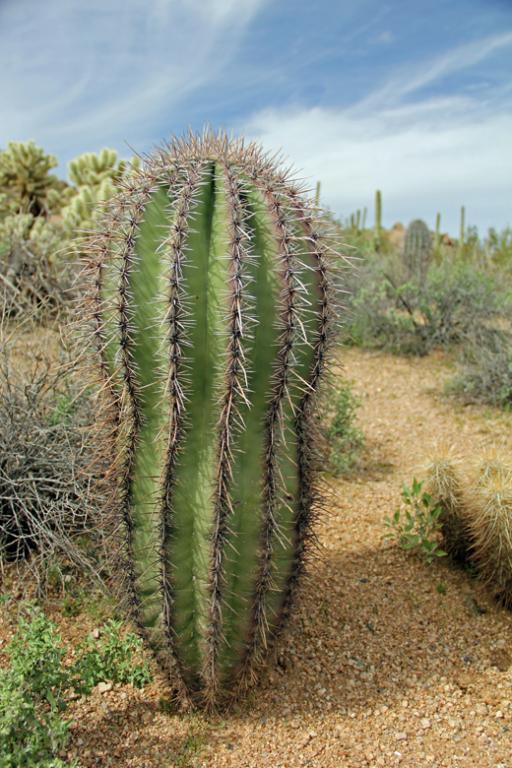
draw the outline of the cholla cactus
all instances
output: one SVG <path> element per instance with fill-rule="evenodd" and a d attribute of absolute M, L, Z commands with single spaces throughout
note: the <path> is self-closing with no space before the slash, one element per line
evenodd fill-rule
<path fill-rule="evenodd" d="M 33 141 L 25 142 L 13 142 L 8 143 L 7 149 L 0 152 L 0 184 L 4 197 L 2 206 L 6 212 L 15 213 L 30 214 L 35 217 L 48 214 L 52 210 L 59 210 L 59 195 L 65 188 L 67 184 L 48 172 L 59 164 L 54 156 L 46 154 L 43 149 L 35 145 Z"/>
<path fill-rule="evenodd" d="M 124 160 L 118 161 L 118 156 L 115 150 L 104 148 L 98 153 L 87 152 L 80 155 L 68 163 L 68 175 L 72 183 L 78 187 L 99 188 L 107 179 L 114 183 L 122 178 L 128 168 L 138 168 L 139 160 L 136 156 L 128 162 Z"/>
<path fill-rule="evenodd" d="M 426 224 L 421 220 L 414 220 L 407 229 L 404 245 L 403 256 L 403 260 L 407 278 L 409 280 L 413 280 L 421 285 L 425 281 L 432 258 L 432 240 L 430 232 Z"/>
<path fill-rule="evenodd" d="M 199 702 L 222 702 L 250 681 L 259 662 L 285 623 L 303 567 L 312 518 L 313 488 L 313 410 L 332 319 L 327 244 L 314 217 L 315 207 L 302 197 L 300 188 L 255 145 L 208 134 L 172 142 L 148 159 L 144 169 L 126 179 L 91 247 L 97 269 L 95 315 L 105 380 L 115 411 L 116 510 L 125 532 L 123 568 L 128 575 L 130 601 L 134 617 L 159 657 L 173 657 L 190 694 Z"/>

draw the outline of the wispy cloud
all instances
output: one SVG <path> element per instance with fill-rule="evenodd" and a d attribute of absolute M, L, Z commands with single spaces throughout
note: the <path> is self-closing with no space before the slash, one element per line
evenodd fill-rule
<path fill-rule="evenodd" d="M 32 136 L 37 126 L 37 140 L 62 144 L 81 134 L 90 146 L 104 145 L 115 128 L 116 138 L 122 125 L 126 136 L 145 137 L 156 115 L 171 113 L 185 96 L 218 77 L 234 55 L 248 25 L 266 0 L 160 0 L 149 4 L 144 0 L 106 3 L 102 0 L 89 0 L 86 6 L 79 0 L 51 0 L 43 4 L 20 3 L 16 0 L 4 0 L 0 8 L 0 96 L 3 104 L 10 104 L 0 123 L 0 144 L 11 138 Z"/>
<path fill-rule="evenodd" d="M 449 75 L 465 70 L 484 60 L 499 49 L 512 46 L 512 32 L 506 32 L 485 37 L 467 44 L 458 46 L 428 62 L 414 63 L 395 75 L 390 77 L 382 86 L 370 94 L 360 105 L 367 107 L 394 103 Z"/>
<path fill-rule="evenodd" d="M 512 134 L 512 112 L 509 101 L 494 103 L 492 111 L 471 96 L 442 96 L 408 101 L 405 97 L 414 94 L 426 83 L 433 83 L 450 71 L 470 67 L 502 46 L 512 44 L 512 35 L 500 35 L 452 51 L 425 64 L 422 77 L 416 72 L 395 76 L 356 104 L 343 108 L 284 108 L 256 112 L 244 125 L 244 130 L 270 148 L 282 147 L 308 178 L 321 180 L 324 203 L 345 216 L 357 208 L 371 205 L 375 188 L 383 189 L 385 222 L 390 225 L 397 220 L 407 221 L 420 215 L 433 223 L 437 211 L 443 212 L 443 225 L 454 230 L 460 204 L 466 204 L 470 220 L 484 227 L 500 222 L 512 222 L 509 203 L 512 173 L 510 138 Z"/>

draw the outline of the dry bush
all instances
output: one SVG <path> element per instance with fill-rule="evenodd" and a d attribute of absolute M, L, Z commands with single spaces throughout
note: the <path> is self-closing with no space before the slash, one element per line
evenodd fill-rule
<path fill-rule="evenodd" d="M 40 585 L 45 582 L 50 570 L 54 574 L 60 563 L 75 566 L 82 571 L 95 569 L 95 552 L 90 537 L 91 530 L 101 529 L 97 522 L 102 498 L 96 478 L 99 470 L 93 460 L 91 424 L 95 416 L 88 392 L 81 387 L 73 354 L 66 348 L 57 332 L 37 330 L 29 322 L 9 324 L 4 315 L 0 330 L 0 565 L 3 570 L 8 563 L 25 563 Z"/>

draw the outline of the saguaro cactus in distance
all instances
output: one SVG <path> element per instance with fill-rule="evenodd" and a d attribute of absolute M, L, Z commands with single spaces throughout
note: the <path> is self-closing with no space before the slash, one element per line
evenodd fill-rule
<path fill-rule="evenodd" d="M 424 221 L 418 219 L 411 222 L 407 229 L 404 243 L 403 256 L 404 265 L 408 279 L 418 281 L 420 285 L 425 281 L 430 264 L 432 260 L 432 238 L 429 230 Z"/>
<path fill-rule="evenodd" d="M 95 319 L 106 389 L 110 393 L 115 413 L 115 473 L 118 477 L 115 506 L 124 527 L 124 563 L 134 618 L 159 657 L 172 657 L 189 692 L 198 702 L 218 702 L 246 684 L 286 620 L 303 567 L 312 514 L 312 425 L 315 396 L 323 366 L 331 319 L 328 247 L 314 220 L 315 207 L 302 198 L 300 188 L 255 145 L 207 134 L 176 140 L 158 151 L 123 181 L 123 190 L 110 204 L 101 230 L 90 243 L 96 270 Z"/>

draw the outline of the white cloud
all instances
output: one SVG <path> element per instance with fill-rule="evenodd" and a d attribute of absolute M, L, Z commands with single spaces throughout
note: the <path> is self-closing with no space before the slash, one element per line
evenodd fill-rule
<path fill-rule="evenodd" d="M 30 5 L 13 0 L 3 0 L 0 9 L 0 95 L 2 103 L 10 108 L 4 111 L 0 125 L 0 145 L 12 138 L 36 138 L 39 142 L 61 147 L 75 142 L 78 134 L 90 148 L 105 144 L 110 135 L 124 135 L 135 141 L 147 133 L 156 116 L 171 113 L 185 96 L 218 77 L 235 54 L 248 24 L 266 0 L 158 0 L 152 3 L 142 0 L 125 0 L 107 3 L 102 0 L 56 0 Z"/>
<path fill-rule="evenodd" d="M 512 185 L 512 110 L 508 107 L 509 99 L 499 108 L 490 109 L 470 96 L 443 97 L 407 102 L 404 97 L 450 72 L 471 66 L 500 47 L 512 44 L 512 34 L 504 34 L 461 47 L 426 64 L 421 72 L 414 71 L 396 75 L 358 103 L 345 108 L 283 108 L 261 111 L 253 115 L 243 126 L 245 132 L 269 148 L 281 147 L 306 177 L 322 181 L 322 202 L 345 217 L 358 208 L 372 208 L 374 190 L 380 188 L 383 192 L 385 224 L 389 225 L 421 216 L 433 227 L 437 210 L 442 213 L 444 227 L 455 233 L 460 205 L 466 204 L 468 221 L 481 227 L 512 224 L 510 197 Z"/>

